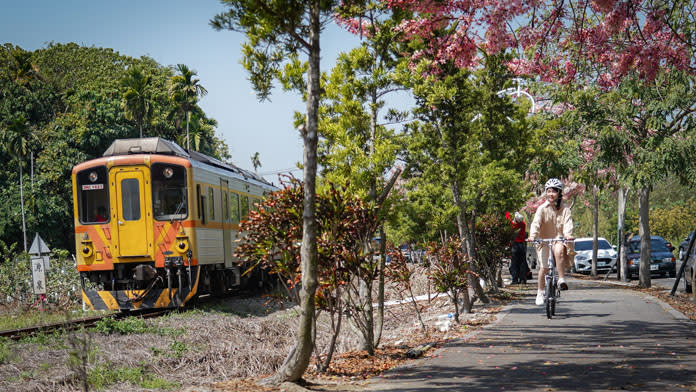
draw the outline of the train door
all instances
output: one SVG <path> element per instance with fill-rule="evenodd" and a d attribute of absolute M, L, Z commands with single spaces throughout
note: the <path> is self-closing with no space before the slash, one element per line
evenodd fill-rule
<path fill-rule="evenodd" d="M 146 177 L 145 168 L 130 168 L 126 170 L 118 170 L 114 176 L 115 180 L 114 185 L 115 189 L 117 216 L 118 248 L 118 254 L 123 257 L 144 256 L 148 255 L 148 242 L 145 201 L 145 181 Z"/>
<path fill-rule="evenodd" d="M 223 244 L 224 254 L 224 260 L 226 268 L 230 268 L 233 266 L 232 259 L 232 246 L 230 225 L 231 223 L 230 213 L 229 188 L 227 180 L 222 179 L 220 180 L 221 186 L 221 198 L 222 202 L 221 205 L 223 210 L 222 217 Z"/>

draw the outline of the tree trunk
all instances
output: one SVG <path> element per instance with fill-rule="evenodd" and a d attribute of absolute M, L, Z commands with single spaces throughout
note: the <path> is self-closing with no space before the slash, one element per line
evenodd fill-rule
<path fill-rule="evenodd" d="M 597 269 L 598 247 L 598 225 L 599 205 L 598 190 L 596 184 L 593 188 L 593 239 L 592 256 L 591 275 L 595 278 L 597 275 Z M 569 262 L 574 263 L 574 261 L 572 260 Z"/>
<path fill-rule="evenodd" d="M 190 151 L 190 144 L 189 127 L 190 113 L 188 110 L 186 113 L 186 135 L 187 151 Z M 306 144 L 305 142 L 305 146 L 306 148 Z M 142 133 L 141 136 L 142 138 Z"/>
<path fill-rule="evenodd" d="M 473 211 L 471 217 L 471 222 L 464 222 L 465 231 L 470 260 L 477 260 L 476 243 L 474 232 L 476 216 Z M 470 280 L 471 286 L 482 303 L 490 303 L 490 299 L 486 295 L 484 290 L 480 283 L 480 280 L 470 275 Z M 472 263 L 472 270 L 480 275 L 483 275 L 475 263 Z M 471 229 L 468 228 L 470 224 Z M 466 215 L 464 215 L 465 219 Z"/>
<path fill-rule="evenodd" d="M 20 198 L 21 208 L 22 222 L 23 240 L 24 252 L 27 253 L 27 244 L 26 227 L 25 210 L 24 206 L 23 185 L 23 179 L 22 162 L 21 158 L 18 159 L 19 165 L 19 170 L 20 192 Z"/>
<path fill-rule="evenodd" d="M 315 306 L 314 297 L 317 286 L 317 227 L 315 217 L 318 126 L 318 107 L 320 96 L 320 1 L 314 0 L 309 3 L 310 37 L 307 102 L 307 113 L 306 128 L 303 135 L 304 143 L 304 173 L 303 232 L 303 238 L 301 248 L 301 258 L 302 284 L 300 296 L 301 300 L 301 310 L 299 327 L 296 344 L 276 373 L 263 382 L 270 384 L 277 384 L 287 381 L 298 381 L 307 369 L 313 351 L 312 328 L 315 312 Z"/>
<path fill-rule="evenodd" d="M 651 287 L 650 266 L 651 262 L 650 251 L 650 238 L 649 215 L 649 194 L 650 190 L 646 185 L 639 190 L 639 213 L 640 219 L 639 228 L 640 242 L 641 240 L 640 251 L 639 286 L 646 288 Z"/>
<path fill-rule="evenodd" d="M 383 328 L 384 316 L 384 302 L 385 280 L 385 276 L 384 272 L 386 267 L 386 237 L 383 224 L 379 229 L 380 235 L 380 261 L 379 272 L 378 297 L 377 322 L 375 326 L 376 329 L 373 346 L 378 348 L 380 341 Z"/>
<path fill-rule="evenodd" d="M 450 184 L 450 188 L 453 196 L 454 202 L 457 207 L 457 226 L 460 238 L 460 240 L 465 238 L 467 231 L 464 218 L 463 207 L 461 204 L 461 199 L 459 194 L 459 190 L 456 184 Z M 465 309 L 471 309 L 470 299 L 468 295 L 462 297 L 464 302 L 463 305 Z M 467 248 L 466 241 L 462 241 L 462 253 L 466 254 L 470 261 L 471 259 Z"/>
<path fill-rule="evenodd" d="M 619 237 L 618 242 L 619 252 L 618 257 L 619 267 L 617 267 L 618 274 L 624 282 L 628 282 L 630 277 L 627 272 L 628 268 L 627 261 L 626 245 L 624 227 L 625 223 L 626 200 L 629 189 L 624 189 L 623 187 L 619 189 L 618 200 L 618 219 Z M 619 279 L 618 275 L 616 279 Z"/>

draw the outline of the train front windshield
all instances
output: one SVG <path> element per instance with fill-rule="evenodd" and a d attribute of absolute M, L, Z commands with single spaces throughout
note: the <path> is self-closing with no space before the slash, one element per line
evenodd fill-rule
<path fill-rule="evenodd" d="M 79 219 L 82 224 L 91 224 L 104 223 L 109 221 L 109 207 L 108 184 L 107 171 L 105 166 L 100 166 L 87 169 L 76 174 L 78 203 L 78 211 Z"/>
<path fill-rule="evenodd" d="M 186 172 L 184 167 L 176 165 L 157 163 L 152 165 L 151 169 L 152 179 L 152 190 L 153 212 L 156 220 L 176 220 L 185 219 L 188 215 L 186 179 Z"/>

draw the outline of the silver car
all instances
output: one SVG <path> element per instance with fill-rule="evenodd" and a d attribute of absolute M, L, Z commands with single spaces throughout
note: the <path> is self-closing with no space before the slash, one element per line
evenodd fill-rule
<path fill-rule="evenodd" d="M 575 248 L 576 254 L 574 259 L 573 272 L 577 272 L 587 274 L 591 273 L 592 265 L 592 258 L 593 238 L 589 237 L 575 239 Z M 602 272 L 606 273 L 610 268 L 616 272 L 616 265 L 617 253 L 605 238 L 599 237 L 598 242 L 597 269 L 598 273 Z"/>

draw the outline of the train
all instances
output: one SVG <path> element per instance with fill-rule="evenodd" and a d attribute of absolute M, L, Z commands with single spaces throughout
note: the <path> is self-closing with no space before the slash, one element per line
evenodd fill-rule
<path fill-rule="evenodd" d="M 192 150 L 185 150 L 174 142 L 161 138 L 116 139 L 101 157 L 78 164 L 72 170 L 72 182 L 77 270 L 80 276 L 83 304 L 89 309 L 128 311 L 132 310 L 182 307 L 204 294 L 219 295 L 249 285 L 263 284 L 263 276 L 248 276 L 242 272 L 246 266 L 233 255 L 240 223 L 262 200 L 268 193 L 277 190 L 275 186 L 256 174 Z"/>

